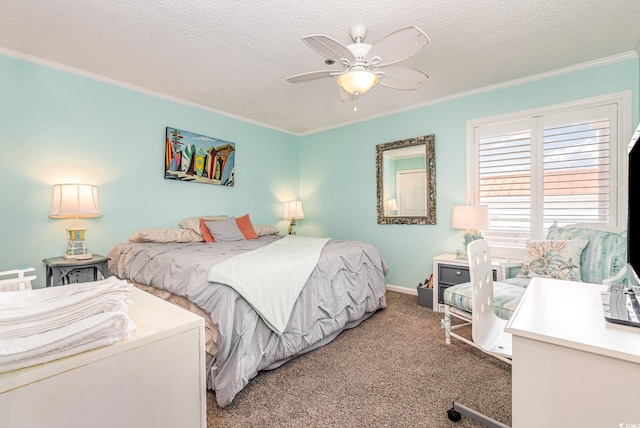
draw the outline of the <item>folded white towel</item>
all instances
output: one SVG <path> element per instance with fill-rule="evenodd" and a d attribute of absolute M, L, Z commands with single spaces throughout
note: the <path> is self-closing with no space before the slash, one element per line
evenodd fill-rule
<path fill-rule="evenodd" d="M 23 319 L 8 321 L 0 320 L 0 339 L 6 339 L 17 338 L 45 332 L 57 329 L 66 325 L 97 314 L 105 312 L 120 312 L 127 313 L 128 309 L 130 305 L 130 301 L 124 297 L 116 296 L 99 296 L 96 298 L 71 306 L 65 307 L 63 311 L 53 313 L 37 314 L 27 320 Z"/>
<path fill-rule="evenodd" d="M 16 326 L 22 325 L 26 328 L 39 325 L 41 329 L 34 332 L 41 332 L 59 326 L 61 322 L 66 323 L 74 321 L 99 312 L 121 310 L 125 312 L 130 302 L 128 298 L 133 286 L 122 280 L 107 280 L 90 283 L 79 283 L 61 287 L 52 287 L 22 292 L 10 292 L 0 293 L 0 338 L 7 337 L 12 334 L 9 330 Z"/>
<path fill-rule="evenodd" d="M 95 315 L 54 330 L 21 338 L 7 339 L 0 340 L 0 373 L 50 361 L 100 347 L 112 344 L 132 334 L 136 329 L 135 325 L 125 313 L 119 312 L 108 312 Z"/>
<path fill-rule="evenodd" d="M 0 293 L 0 322 L 21 319 L 31 319 L 34 315 L 58 310 L 101 295 L 129 295 L 132 286 L 125 281 L 112 277 L 100 281 L 71 284 L 63 286 L 42 288 L 28 291 L 17 291 Z"/>
<path fill-rule="evenodd" d="M 53 360 L 117 342 L 135 331 L 136 327 L 127 315 L 131 302 L 129 298 L 133 286 L 125 281 L 112 277 L 100 281 L 71 284 L 65 286 L 21 291 L 0 293 L 0 373 Z"/>

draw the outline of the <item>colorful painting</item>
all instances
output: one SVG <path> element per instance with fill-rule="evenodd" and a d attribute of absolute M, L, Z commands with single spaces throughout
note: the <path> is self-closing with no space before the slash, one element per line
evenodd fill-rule
<path fill-rule="evenodd" d="M 230 142 L 173 128 L 167 127 L 166 132 L 165 157 L 165 179 L 174 179 L 184 181 L 190 181 L 227 186 L 233 186 L 235 173 L 235 143 Z"/>

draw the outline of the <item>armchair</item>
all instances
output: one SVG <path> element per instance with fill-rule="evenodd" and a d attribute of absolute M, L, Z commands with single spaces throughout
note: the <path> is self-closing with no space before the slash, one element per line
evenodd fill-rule
<path fill-rule="evenodd" d="M 599 224 L 581 223 L 559 227 L 555 224 L 549 228 L 547 240 L 561 241 L 572 240 L 586 240 L 587 242 L 579 257 L 579 269 L 581 282 L 603 284 L 608 279 L 619 273 L 627 265 L 627 240 L 625 228 L 615 228 Z M 441 322 L 442 327 L 445 331 L 445 340 L 446 344 L 451 344 L 451 330 L 472 322 L 472 288 L 470 283 L 462 283 L 448 288 L 444 293 L 444 318 Z M 532 277 L 515 276 L 494 283 L 494 310 L 498 317 L 507 320 L 511 317 L 523 295 Z M 451 316 L 462 320 L 463 324 L 451 327 Z"/>

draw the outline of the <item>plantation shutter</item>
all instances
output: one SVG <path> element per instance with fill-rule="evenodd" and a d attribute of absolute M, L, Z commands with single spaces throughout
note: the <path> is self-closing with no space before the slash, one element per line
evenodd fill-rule
<path fill-rule="evenodd" d="M 530 122 L 525 120 L 483 127 L 476 130 L 478 165 L 477 204 L 489 205 L 490 228 L 484 234 L 490 245 L 502 247 L 524 247 L 525 240 L 530 239 L 531 219 L 531 137 Z"/>
<path fill-rule="evenodd" d="M 616 222 L 617 131 L 617 103 L 601 106 L 578 109 L 504 122 L 475 126 L 474 131 L 475 188 L 474 203 L 489 206 L 490 228 L 483 234 L 493 249 L 523 249 L 526 241 L 532 239 L 545 239 L 549 227 L 555 222 L 561 225 L 583 222 L 608 224 Z"/>
<path fill-rule="evenodd" d="M 615 169 L 617 155 L 616 114 L 609 106 L 605 106 L 543 117 L 542 153 L 543 165 L 543 225 L 545 232 L 555 220 L 560 225 L 583 222 L 609 224 L 612 219 L 612 208 L 615 213 Z"/>

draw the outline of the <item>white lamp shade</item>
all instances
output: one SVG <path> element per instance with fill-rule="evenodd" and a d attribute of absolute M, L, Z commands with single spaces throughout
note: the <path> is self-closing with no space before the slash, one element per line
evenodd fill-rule
<path fill-rule="evenodd" d="M 352 70 L 338 76 L 337 81 L 338 85 L 339 85 L 348 92 L 352 94 L 363 94 L 369 90 L 378 83 L 379 78 L 375 73 L 365 70 Z"/>
<path fill-rule="evenodd" d="M 83 184 L 56 184 L 54 187 L 52 208 L 49 217 L 54 218 L 89 218 L 102 216 L 100 209 L 98 200 L 97 187 L 93 185 Z"/>
<path fill-rule="evenodd" d="M 459 205 L 453 207 L 452 222 L 452 227 L 455 228 L 476 230 L 488 228 L 489 224 L 488 210 L 488 206 L 480 205 Z"/>
<path fill-rule="evenodd" d="M 295 220 L 304 218 L 304 214 L 301 201 L 288 201 L 284 203 L 283 216 L 282 218 L 288 220 Z"/>

